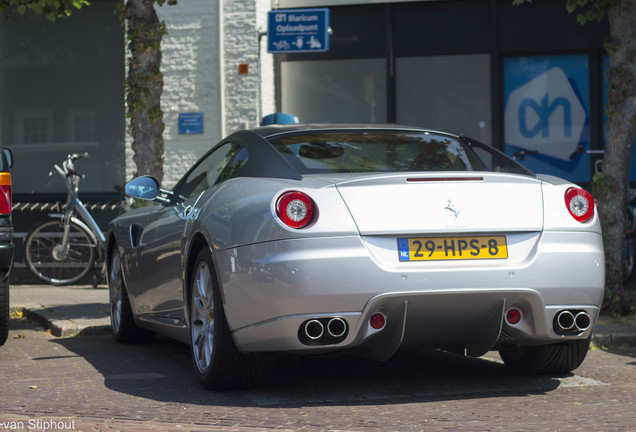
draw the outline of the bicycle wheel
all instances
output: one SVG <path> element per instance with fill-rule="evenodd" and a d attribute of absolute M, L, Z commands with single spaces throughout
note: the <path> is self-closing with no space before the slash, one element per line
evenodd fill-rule
<path fill-rule="evenodd" d="M 56 285 L 65 285 L 77 282 L 92 269 L 95 259 L 95 252 L 97 243 L 93 235 L 83 226 L 72 220 L 70 224 L 68 244 L 66 252 L 62 250 L 61 243 L 64 230 L 64 224 L 62 220 L 53 220 L 40 225 L 28 234 L 25 240 L 24 253 L 27 266 L 34 276 L 49 284 Z"/>

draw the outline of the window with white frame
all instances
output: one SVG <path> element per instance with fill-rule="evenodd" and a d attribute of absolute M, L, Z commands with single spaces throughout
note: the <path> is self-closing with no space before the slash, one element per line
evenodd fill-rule
<path fill-rule="evenodd" d="M 21 112 L 18 112 L 16 116 L 18 144 L 39 144 L 49 142 L 51 141 L 53 118 L 52 113 L 47 111 L 25 111 Z"/>
<path fill-rule="evenodd" d="M 69 111 L 67 115 L 67 119 L 69 139 L 70 142 L 91 142 L 97 140 L 96 127 L 96 117 L 94 109 L 75 109 Z"/>

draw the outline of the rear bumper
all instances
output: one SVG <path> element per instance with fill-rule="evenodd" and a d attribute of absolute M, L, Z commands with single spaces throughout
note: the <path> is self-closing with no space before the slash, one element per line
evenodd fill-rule
<path fill-rule="evenodd" d="M 575 335 L 563 336 L 556 333 L 553 324 L 556 313 L 565 309 L 586 311 L 593 325 L 596 321 L 604 290 L 604 260 L 601 236 L 594 233 L 555 232 L 542 234 L 528 247 L 525 256 L 509 260 L 443 263 L 398 263 L 395 241 L 387 241 L 388 260 L 377 249 L 383 242 L 370 242 L 357 236 L 288 240 L 247 246 L 216 253 L 221 275 L 226 315 L 237 346 L 244 352 L 269 351 L 321 351 L 335 349 L 356 348 L 378 358 L 384 358 L 400 346 L 409 345 L 462 347 L 479 356 L 501 341 L 523 344 L 551 343 L 566 339 L 590 337 L 592 327 Z M 343 318 L 347 324 L 347 335 L 335 343 L 311 345 L 302 342 L 299 334 L 308 319 Z M 369 317 L 377 311 L 386 316 L 387 325 L 379 331 L 369 327 Z M 513 306 L 523 314 L 520 323 L 511 326 L 503 318 L 505 311 Z"/>

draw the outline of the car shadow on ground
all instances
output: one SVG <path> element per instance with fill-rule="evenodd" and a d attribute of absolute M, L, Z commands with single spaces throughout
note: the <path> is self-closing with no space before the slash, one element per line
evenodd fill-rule
<path fill-rule="evenodd" d="M 282 356 L 267 359 L 269 365 L 266 382 L 257 388 L 247 390 L 220 392 L 208 391 L 199 384 L 192 369 L 188 345 L 161 338 L 154 342 L 140 345 L 115 343 L 110 336 L 81 336 L 72 338 L 61 338 L 51 340 L 87 361 L 103 376 L 105 385 L 111 390 L 157 401 L 226 406 L 289 407 L 343 404 L 349 405 L 384 404 L 419 401 L 493 397 L 498 396 L 525 396 L 529 394 L 543 394 L 559 387 L 561 378 L 517 376 L 509 372 L 494 353 L 484 358 L 469 358 L 438 350 L 402 352 L 385 362 L 379 362 L 348 355 L 338 355 L 316 358 L 299 358 Z"/>

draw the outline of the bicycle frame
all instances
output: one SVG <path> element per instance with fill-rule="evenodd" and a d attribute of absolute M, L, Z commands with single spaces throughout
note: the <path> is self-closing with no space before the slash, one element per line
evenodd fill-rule
<path fill-rule="evenodd" d="M 74 172 L 73 165 L 69 166 L 68 160 L 63 163 L 64 169 L 55 163 L 54 167 L 65 180 L 68 190 L 66 209 L 61 215 L 64 225 L 64 230 L 60 247 L 54 252 L 58 255 L 55 259 L 64 257 L 68 250 L 68 244 L 70 225 L 75 213 L 84 221 L 89 231 L 93 233 L 100 246 L 100 252 L 105 250 L 106 239 L 97 223 L 78 196 L 78 189 L 80 176 Z"/>
<path fill-rule="evenodd" d="M 105 248 L 106 240 L 105 236 L 100 229 L 97 223 L 87 209 L 83 203 L 79 198 L 75 197 L 75 207 L 79 216 L 87 225 L 90 229 L 95 235 L 101 246 Z"/>

